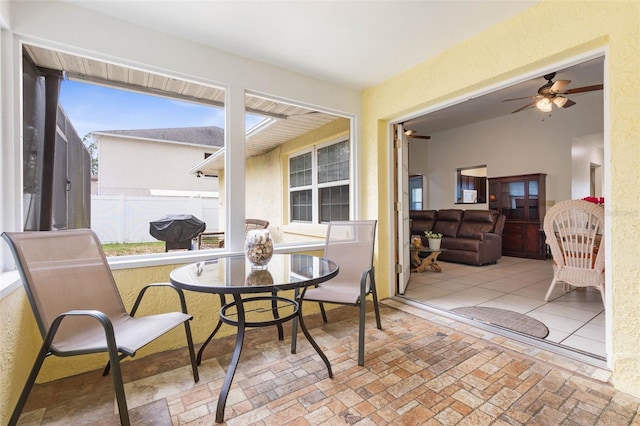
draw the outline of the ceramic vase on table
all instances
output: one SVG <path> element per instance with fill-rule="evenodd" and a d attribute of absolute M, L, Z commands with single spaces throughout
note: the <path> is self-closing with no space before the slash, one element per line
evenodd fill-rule
<path fill-rule="evenodd" d="M 428 240 L 429 248 L 432 250 L 440 250 L 441 243 L 441 239 L 439 237 L 438 239 L 434 238 L 429 238 Z"/>
<path fill-rule="evenodd" d="M 256 229 L 248 231 L 245 242 L 245 253 L 247 258 L 250 262 L 254 270 L 266 269 L 268 264 L 272 257 L 273 253 L 273 242 L 269 232 L 267 229 Z"/>

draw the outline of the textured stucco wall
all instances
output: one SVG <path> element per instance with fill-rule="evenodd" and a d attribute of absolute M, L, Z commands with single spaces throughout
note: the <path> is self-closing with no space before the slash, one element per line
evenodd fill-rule
<path fill-rule="evenodd" d="M 24 290 L 20 288 L 0 300 L 0 329 L 2 333 L 0 344 L 0 356 L 2 360 L 0 364 L 0 377 L 2 384 L 0 388 L 0 421 L 5 424 L 6 413 L 10 413 L 19 393 L 22 389 L 26 376 L 30 370 L 42 342 L 38 329 Z"/>
<path fill-rule="evenodd" d="M 282 242 L 282 200 L 283 176 L 281 170 L 281 149 L 278 147 L 263 155 L 247 159 L 245 170 L 246 176 L 246 217 L 266 220 L 270 221 L 269 229 L 275 243 Z"/>
<path fill-rule="evenodd" d="M 607 241 L 607 281 L 612 352 L 609 356 L 613 372 L 614 385 L 620 390 L 640 396 L 640 318 L 636 310 L 640 304 L 639 267 L 640 247 L 637 243 L 637 236 L 640 231 L 640 213 L 636 196 L 640 175 L 640 146 L 637 141 L 640 128 L 638 113 L 640 109 L 640 1 L 592 2 L 552 0 L 543 2 L 424 63 L 363 92 L 363 140 L 365 148 L 364 161 L 367 167 L 364 175 L 365 205 L 368 216 L 379 216 L 381 229 L 391 229 L 389 209 L 390 178 L 377 170 L 387 170 L 391 161 L 388 138 L 388 122 L 405 116 L 410 113 L 516 77 L 595 50 L 606 50 L 605 77 L 605 102 L 610 114 L 609 130 L 605 125 L 605 137 L 609 142 L 609 174 L 605 190 L 607 201 L 606 212 L 611 229 Z M 393 258 L 393 235 L 380 232 L 380 258 Z M 389 273 L 390 264 L 380 263 L 377 271 L 382 276 Z M 387 296 L 388 288 L 381 288 L 382 298 Z M 548 17 L 567 17 L 559 22 Z"/>

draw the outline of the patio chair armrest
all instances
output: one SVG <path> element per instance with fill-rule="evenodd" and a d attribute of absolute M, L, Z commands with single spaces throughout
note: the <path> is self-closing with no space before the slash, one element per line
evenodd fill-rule
<path fill-rule="evenodd" d="M 368 293 L 366 287 L 367 281 L 367 276 L 373 284 L 374 276 L 374 267 L 369 268 L 371 269 L 366 270 L 361 274 L 360 287 L 360 293 L 361 297 L 364 297 Z"/>
<path fill-rule="evenodd" d="M 145 295 L 147 290 L 152 287 L 167 287 L 172 289 L 176 291 L 180 300 L 181 309 L 184 314 L 188 314 L 187 310 L 186 303 L 183 291 L 179 288 L 170 283 L 166 282 L 164 283 L 153 283 L 146 285 L 141 289 L 135 302 L 131 310 L 130 314 L 132 317 L 135 315 L 144 295 Z"/>
<path fill-rule="evenodd" d="M 96 319 L 104 329 L 107 342 L 110 347 L 117 348 L 116 343 L 113 325 L 109 317 L 103 312 L 96 310 L 72 310 L 60 314 L 55 317 L 45 337 L 43 346 L 50 347 L 54 337 L 63 319 L 69 316 L 87 316 Z"/>
<path fill-rule="evenodd" d="M 67 316 L 89 316 L 94 318 L 98 320 L 101 324 L 105 325 L 110 328 L 113 329 L 111 321 L 108 316 L 101 311 L 95 310 L 72 310 L 60 314 L 55 318 L 52 324 L 57 322 L 58 324 Z"/>

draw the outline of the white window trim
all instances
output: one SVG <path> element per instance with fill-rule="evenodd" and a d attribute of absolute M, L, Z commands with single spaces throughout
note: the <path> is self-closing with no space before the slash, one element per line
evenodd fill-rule
<path fill-rule="evenodd" d="M 287 159 L 287 196 L 285 201 L 288 221 L 288 225 L 317 226 L 321 226 L 326 224 L 320 223 L 319 212 L 319 189 L 338 186 L 349 185 L 349 217 L 354 218 L 354 171 L 352 166 L 354 151 L 353 140 L 349 135 L 338 137 L 288 154 Z M 312 222 L 293 220 L 291 213 L 291 197 L 292 189 L 290 179 L 291 172 L 290 163 L 291 159 L 305 154 L 311 152 L 312 156 L 312 184 L 303 186 L 295 187 L 293 192 L 312 189 Z M 349 146 L 349 179 L 322 183 L 318 184 L 318 171 L 317 156 L 318 150 L 342 142 L 348 142 Z"/>

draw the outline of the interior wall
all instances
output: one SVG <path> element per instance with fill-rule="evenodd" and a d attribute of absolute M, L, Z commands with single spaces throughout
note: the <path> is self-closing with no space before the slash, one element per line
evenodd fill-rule
<path fill-rule="evenodd" d="M 591 175 L 591 168 L 593 164 L 599 166 L 595 174 L 595 192 L 594 196 L 602 197 L 603 189 L 604 150 L 603 148 L 604 134 L 599 133 L 574 138 L 572 145 L 572 199 L 580 199 L 590 195 Z"/>
<path fill-rule="evenodd" d="M 472 167 L 481 164 L 487 164 L 487 178 L 534 173 L 546 173 L 547 205 L 572 197 L 572 170 L 580 164 L 588 159 L 572 160 L 573 143 L 575 138 L 595 133 L 602 135 L 604 120 L 604 109 L 601 91 L 571 97 L 577 104 L 570 108 L 560 110 L 554 109 L 551 115 L 532 109 L 433 134 L 430 140 L 411 140 L 410 145 L 410 173 L 424 174 L 427 178 L 427 194 L 425 209 L 459 208 L 468 209 L 487 209 L 489 204 L 455 204 L 456 170 L 463 167 Z"/>

